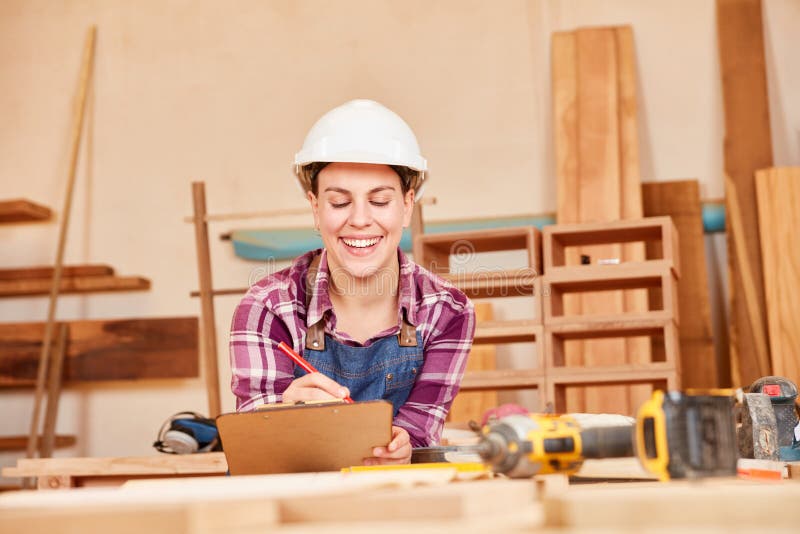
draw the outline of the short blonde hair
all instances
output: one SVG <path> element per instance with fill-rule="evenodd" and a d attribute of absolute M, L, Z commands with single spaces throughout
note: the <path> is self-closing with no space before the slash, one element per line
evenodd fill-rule
<path fill-rule="evenodd" d="M 306 192 L 310 191 L 317 196 L 317 179 L 319 172 L 329 164 L 329 162 L 314 162 L 300 167 L 298 174 L 298 178 L 303 188 Z M 416 194 L 422 184 L 422 177 L 420 172 L 404 166 L 389 165 L 399 176 L 403 195 L 409 190 L 413 188 Z"/>

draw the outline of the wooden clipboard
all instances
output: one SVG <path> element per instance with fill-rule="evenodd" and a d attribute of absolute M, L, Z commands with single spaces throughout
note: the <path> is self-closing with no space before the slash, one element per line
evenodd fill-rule
<path fill-rule="evenodd" d="M 245 413 L 229 413 L 218 416 L 216 422 L 231 475 L 267 474 L 327 471 L 337 471 L 342 468 L 362 464 L 363 458 L 371 457 L 373 447 L 386 445 L 391 441 L 392 403 L 379 400 L 342 404 L 315 404 L 290 406 Z"/>

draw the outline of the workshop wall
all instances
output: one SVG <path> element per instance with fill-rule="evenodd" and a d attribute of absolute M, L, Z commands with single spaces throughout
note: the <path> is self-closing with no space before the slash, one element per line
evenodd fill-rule
<path fill-rule="evenodd" d="M 589 25 L 632 24 L 635 33 L 639 86 L 640 145 L 643 181 L 699 178 L 704 199 L 723 197 L 722 160 L 723 126 L 714 1 L 641 2 L 636 0 L 488 1 L 469 0 L 341 1 L 286 0 L 221 2 L 210 0 L 84 0 L 80 1 L 6 0 L 0 3 L 0 194 L 3 198 L 28 197 L 60 210 L 64 197 L 72 103 L 85 30 L 92 22 L 98 25 L 96 65 L 66 252 L 68 263 L 102 262 L 114 265 L 121 274 L 140 274 L 153 280 L 149 293 L 60 298 L 58 318 L 150 317 L 199 314 L 199 302 L 188 297 L 197 284 L 193 229 L 181 219 L 191 213 L 190 181 L 205 180 L 211 213 L 304 206 L 289 169 L 292 158 L 315 119 L 335 105 L 356 97 L 376 99 L 401 114 L 415 130 L 433 172 L 426 194 L 439 198 L 436 206 L 425 208 L 428 220 L 549 212 L 555 210 L 555 179 L 551 133 L 549 42 L 553 31 Z M 57 431 L 79 435 L 78 447 L 57 454 L 107 456 L 148 454 L 158 427 L 167 416 L 181 410 L 207 411 L 202 380 L 72 387 L 63 396 Z M 766 48 L 776 165 L 800 164 L 800 98 L 800 64 L 797 59 L 800 4 L 791 0 L 764 1 Z M 57 241 L 57 224 L 0 227 L 2 267 L 52 263 Z M 244 286 L 255 269 L 280 268 L 241 261 L 215 236 L 234 227 L 218 223 L 211 227 L 214 282 L 217 287 Z M 0 391 L 3 435 L 27 433 L 32 409 L 31 391 Z M 227 358 L 227 332 L 236 297 L 216 299 L 223 408 L 232 409 Z M 43 321 L 47 298 L 0 300 L 0 321 Z M 724 240 L 718 235 L 707 242 L 715 303 L 720 304 L 725 269 Z M 310 224 L 309 216 L 242 223 L 246 227 Z M 0 464 L 9 465 L 17 456 L 0 455 Z M 725 311 L 716 305 L 716 324 Z"/>

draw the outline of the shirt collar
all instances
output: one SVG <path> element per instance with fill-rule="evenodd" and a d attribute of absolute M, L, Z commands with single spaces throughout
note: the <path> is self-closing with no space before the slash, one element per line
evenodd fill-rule
<path fill-rule="evenodd" d="M 330 300 L 328 292 L 329 282 L 329 273 L 326 249 L 321 250 L 317 274 L 315 279 L 311 284 L 312 295 L 308 305 L 306 321 L 308 327 L 320 321 L 328 310 L 332 310 L 332 304 Z M 310 259 L 313 259 L 313 254 Z"/>
<path fill-rule="evenodd" d="M 312 325 L 323 319 L 326 312 L 333 309 L 328 292 L 329 284 L 329 270 L 326 250 L 322 248 L 316 279 L 311 283 L 312 296 L 308 307 L 306 321 L 307 326 Z M 416 307 L 414 301 L 415 295 L 413 277 L 415 265 L 398 247 L 399 278 L 398 295 L 398 320 L 403 321 L 403 311 L 407 320 L 411 325 L 416 326 Z"/>

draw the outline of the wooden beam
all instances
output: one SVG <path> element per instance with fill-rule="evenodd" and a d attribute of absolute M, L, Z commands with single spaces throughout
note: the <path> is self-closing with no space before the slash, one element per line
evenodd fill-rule
<path fill-rule="evenodd" d="M 731 225 L 731 216 L 727 217 L 729 285 L 730 289 L 730 343 L 731 359 L 736 362 L 741 375 L 733 385 L 747 385 L 763 374 L 764 364 L 753 356 L 760 353 L 757 331 L 766 331 L 766 324 L 762 321 L 752 325 L 752 308 L 765 309 L 764 287 L 754 178 L 755 170 L 772 166 L 773 161 L 766 75 L 761 0 L 716 0 L 716 10 L 725 122 L 724 171 L 738 192 L 740 219 L 739 237 L 743 246 L 736 245 L 737 232 Z M 743 264 L 747 260 L 752 278 L 751 287 L 746 288 L 743 276 Z M 754 291 L 754 301 L 749 305 L 746 291 Z M 731 211 L 730 196 L 727 192 L 727 214 Z"/>
<path fill-rule="evenodd" d="M 78 276 L 76 277 L 60 277 L 57 289 L 59 294 L 79 294 L 107 292 L 145 291 L 151 288 L 150 281 L 146 278 L 135 276 Z M 47 296 L 52 286 L 52 279 L 39 278 L 35 279 L 0 280 L 0 298 L 16 298 L 24 296 Z"/>
<path fill-rule="evenodd" d="M 205 189 L 205 182 L 192 182 L 192 189 L 195 235 L 201 305 L 202 337 L 203 335 L 202 354 L 203 370 L 205 378 L 209 411 L 209 417 L 214 418 L 221 413 L 216 328 L 213 298 L 213 286 L 208 231 Z"/>
<path fill-rule="evenodd" d="M 49 304 L 42 351 L 39 359 L 29 437 L 26 456 L 31 459 L 36 451 L 41 406 L 49 360 L 49 354 L 61 281 L 62 268 L 69 222 L 83 127 L 85 107 L 93 68 L 97 27 L 92 25 L 86 33 L 77 97 L 74 104 L 70 146 L 70 161 L 68 169 L 67 184 L 63 213 L 59 233 L 58 245 L 54 263 L 54 271 L 50 291 Z"/>
<path fill-rule="evenodd" d="M 0 200 L 0 224 L 43 221 L 49 220 L 52 215 L 51 210 L 45 206 L 37 204 L 29 200 L 24 199 Z"/>
<path fill-rule="evenodd" d="M 112 380 L 135 380 L 169 378 L 193 378 L 198 376 L 198 323 L 195 317 L 176 318 L 72 321 L 68 323 L 70 334 L 66 349 L 63 376 L 66 383 Z M 0 387 L 30 387 L 35 380 L 37 356 L 41 348 L 44 331 L 44 323 L 0 323 Z"/>
<path fill-rule="evenodd" d="M 51 266 L 33 266 L 35 267 L 0 269 L 0 280 L 4 281 L 11 280 L 46 279 L 51 280 L 55 269 Z M 71 265 L 62 267 L 62 276 L 67 277 L 102 276 L 109 276 L 114 274 L 114 269 L 107 265 Z"/>
<path fill-rule="evenodd" d="M 800 204 L 800 167 L 768 169 L 757 171 L 755 180 L 756 184 L 767 307 L 767 318 L 772 361 L 772 370 L 775 375 L 784 376 L 800 384 L 800 249 L 800 216 L 797 211 Z"/>
<path fill-rule="evenodd" d="M 753 336 L 755 358 L 750 354 L 739 354 L 738 363 L 739 376 L 734 377 L 734 386 L 743 386 L 749 383 L 746 364 L 751 361 L 755 361 L 755 370 L 758 377 L 766 376 L 771 374 L 771 368 L 766 330 L 762 311 L 764 308 L 758 303 L 758 286 L 754 272 L 754 268 L 746 251 L 745 235 L 738 187 L 726 175 L 726 184 L 728 212 L 728 217 L 733 239 L 734 250 L 738 259 L 738 270 L 742 283 L 745 307 L 749 326 Z"/>
<path fill-rule="evenodd" d="M 680 237 L 679 244 L 680 249 L 679 262 L 681 277 L 678 287 L 678 303 L 681 320 L 680 336 L 682 387 L 693 388 L 713 388 L 729 384 L 730 376 L 722 377 L 715 358 L 711 321 L 705 247 L 698 180 L 683 180 L 641 184 L 645 216 L 670 216 Z M 656 246 L 650 243 L 647 250 L 653 253 Z"/>

